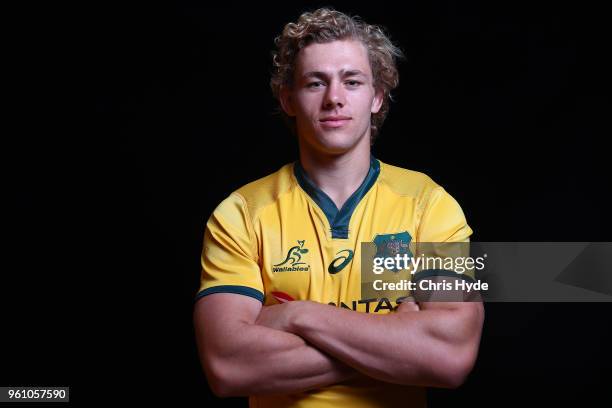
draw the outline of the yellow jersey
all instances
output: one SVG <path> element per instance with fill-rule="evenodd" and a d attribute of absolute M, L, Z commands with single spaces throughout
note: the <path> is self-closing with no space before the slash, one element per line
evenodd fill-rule
<path fill-rule="evenodd" d="M 299 162 L 287 164 L 275 173 L 246 185 L 234 192 L 217 207 L 207 222 L 201 260 L 202 264 L 201 285 L 195 299 L 214 293 L 234 293 L 252 297 L 267 305 L 294 300 L 307 300 L 330 304 L 366 313 L 390 313 L 397 304 L 397 299 L 361 297 L 361 242 L 373 242 L 399 252 L 411 242 L 466 242 L 472 233 L 461 208 L 454 198 L 425 174 L 385 164 L 372 157 L 368 174 L 360 186 L 339 210 L 332 200 L 311 181 Z M 249 397 L 250 407 L 325 407 L 346 406 L 355 407 L 426 406 L 426 388 L 397 385 L 371 379 L 338 384 L 299 394 Z"/>

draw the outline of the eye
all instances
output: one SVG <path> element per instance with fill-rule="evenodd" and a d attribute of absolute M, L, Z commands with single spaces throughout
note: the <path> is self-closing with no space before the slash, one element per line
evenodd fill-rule
<path fill-rule="evenodd" d="M 307 83 L 307 88 L 318 88 L 324 85 L 324 83 L 320 81 L 317 81 L 313 82 Z"/>
<path fill-rule="evenodd" d="M 360 81 L 354 80 L 349 80 L 345 82 L 348 86 L 352 87 L 356 87 L 362 84 Z"/>

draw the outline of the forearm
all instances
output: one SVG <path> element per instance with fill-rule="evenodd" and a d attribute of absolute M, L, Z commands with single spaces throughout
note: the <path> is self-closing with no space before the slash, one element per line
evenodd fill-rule
<path fill-rule="evenodd" d="M 479 333 L 482 322 L 478 316 L 457 316 L 459 312 L 451 310 L 423 310 L 416 312 L 393 313 L 386 315 L 377 315 L 361 313 L 312 302 L 304 302 L 306 307 L 293 319 L 291 331 L 323 351 L 335 357 L 365 374 L 383 381 L 423 386 L 452 387 L 459 385 L 473 364 L 479 343 L 473 339 L 473 333 Z"/>
<path fill-rule="evenodd" d="M 356 374 L 355 370 L 307 344 L 299 336 L 253 324 L 243 323 L 234 326 L 224 337 L 222 350 L 210 357 L 205 366 L 213 390 L 220 396 L 241 396 L 261 394 L 282 394 L 293 393 L 337 383 L 345 380 Z"/>

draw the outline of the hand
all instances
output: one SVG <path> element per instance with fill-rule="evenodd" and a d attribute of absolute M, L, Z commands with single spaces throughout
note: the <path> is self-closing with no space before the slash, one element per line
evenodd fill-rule
<path fill-rule="evenodd" d="M 420 307 L 418 303 L 415 302 L 414 298 L 411 296 L 404 299 L 397 309 L 397 312 L 411 312 L 420 311 Z"/>

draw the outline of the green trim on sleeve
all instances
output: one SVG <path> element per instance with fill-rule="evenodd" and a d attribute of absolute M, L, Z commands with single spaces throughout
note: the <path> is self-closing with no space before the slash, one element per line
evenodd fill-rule
<path fill-rule="evenodd" d="M 476 282 L 470 275 L 461 274 L 451 270 L 435 269 L 427 269 L 417 272 L 413 277 L 413 281 L 416 282 L 422 279 L 435 276 L 443 276 L 460 278 L 467 281 L 472 282 Z"/>
<path fill-rule="evenodd" d="M 231 293 L 243 295 L 251 297 L 256 299 L 263 303 L 264 301 L 264 294 L 258 290 L 250 287 L 237 285 L 221 285 L 212 287 L 202 290 L 195 296 L 195 302 L 205 296 L 216 293 Z"/>

